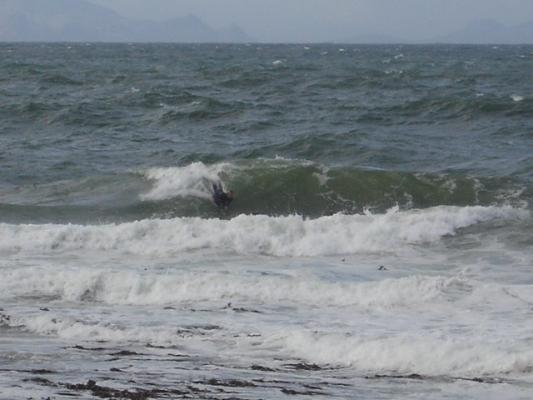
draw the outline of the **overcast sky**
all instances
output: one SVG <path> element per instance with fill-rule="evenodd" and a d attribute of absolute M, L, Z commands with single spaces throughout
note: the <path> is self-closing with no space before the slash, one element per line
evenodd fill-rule
<path fill-rule="evenodd" d="M 464 28 L 470 21 L 492 19 L 507 25 L 514 25 L 533 20 L 533 0 L 89 0 L 95 3 L 109 7 L 128 17 L 151 19 L 163 19 L 190 14 L 195 14 L 213 27 L 217 28 L 236 23 L 255 39 L 262 41 L 316 41 L 339 40 L 365 35 L 381 35 L 413 41 L 420 40 L 430 40 Z"/>

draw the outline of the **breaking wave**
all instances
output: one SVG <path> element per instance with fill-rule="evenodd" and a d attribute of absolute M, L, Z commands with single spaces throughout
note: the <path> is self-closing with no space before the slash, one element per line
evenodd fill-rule
<path fill-rule="evenodd" d="M 0 224 L 0 252 L 54 252 L 80 250 L 114 251 L 144 255 L 169 255 L 201 249 L 213 249 L 245 254 L 262 254 L 276 256 L 312 256 L 374 252 L 386 252 L 405 251 L 411 246 L 437 242 L 447 235 L 455 235 L 459 229 L 487 221 L 525 219 L 530 215 L 529 211 L 510 207 L 482 206 L 466 207 L 441 206 L 420 210 L 400 211 L 397 206 L 383 214 L 370 213 L 350 215 L 340 214 L 312 219 L 294 215 L 278 217 L 262 215 L 240 215 L 229 220 L 196 218 L 151 219 L 119 224 L 94 225 L 52 224 L 35 225 L 31 224 Z"/>
<path fill-rule="evenodd" d="M 221 304 L 228 302 L 259 304 L 354 307 L 365 309 L 388 309 L 408 307 L 440 298 L 448 291 L 459 285 L 466 286 L 461 278 L 430 277 L 416 276 L 372 282 L 329 282 L 309 277 L 278 275 L 267 276 L 250 274 L 229 275 L 222 273 L 197 271 L 174 273 L 168 271 L 150 275 L 134 272 L 114 272 L 98 269 L 79 269 L 67 271 L 46 271 L 46 279 L 43 280 L 41 271 L 33 268 L 26 268 L 4 274 L 4 278 L 0 284 L 1 293 L 0 298 L 35 296 L 70 302 L 101 302 L 111 305 L 135 305 L 198 304 L 202 302 Z"/>
<path fill-rule="evenodd" d="M 279 340 L 289 352 L 309 362 L 337 366 L 348 366 L 364 373 L 391 374 L 419 374 L 429 376 L 459 376 L 474 377 L 486 375 L 497 375 L 513 373 L 527 373 L 533 366 L 533 351 L 503 339 L 474 340 L 469 338 L 450 338 L 436 333 L 416 334 L 410 333 L 386 335 L 375 337 L 365 337 L 328 333 L 312 333 L 304 331 L 296 331 L 281 335 Z"/>

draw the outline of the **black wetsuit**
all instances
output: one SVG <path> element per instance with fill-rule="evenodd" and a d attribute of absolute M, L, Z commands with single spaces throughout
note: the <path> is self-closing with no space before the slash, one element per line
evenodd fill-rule
<path fill-rule="evenodd" d="M 221 184 L 219 182 L 218 186 L 217 184 L 213 184 L 213 200 L 216 206 L 220 208 L 227 208 L 232 201 L 233 199 L 231 196 L 224 192 Z"/>

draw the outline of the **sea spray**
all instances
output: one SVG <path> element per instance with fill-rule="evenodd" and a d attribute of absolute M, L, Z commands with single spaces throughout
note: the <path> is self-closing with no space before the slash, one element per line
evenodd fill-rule
<path fill-rule="evenodd" d="M 211 185 L 222 180 L 221 173 L 230 170 L 232 166 L 228 163 L 215 164 L 210 166 L 200 162 L 196 162 L 181 168 L 152 168 L 141 173 L 150 181 L 154 183 L 154 185 L 149 192 L 139 195 L 142 200 L 160 200 L 177 197 L 196 197 L 206 199 L 210 199 L 211 195 Z"/>

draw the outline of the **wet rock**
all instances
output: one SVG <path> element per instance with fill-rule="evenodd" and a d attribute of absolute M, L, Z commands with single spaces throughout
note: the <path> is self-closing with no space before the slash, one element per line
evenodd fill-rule
<path fill-rule="evenodd" d="M 147 343 L 146 346 L 148 348 L 158 349 L 162 349 L 173 348 L 171 347 L 162 346 L 156 345 L 152 345 L 151 343 Z"/>
<path fill-rule="evenodd" d="M 248 309 L 241 307 L 234 307 L 236 308 L 231 308 L 232 311 L 239 313 L 255 313 L 260 314 L 263 312 L 253 309 Z"/>
<path fill-rule="evenodd" d="M 301 362 L 301 363 L 290 364 L 286 364 L 285 366 L 296 370 L 317 371 L 324 369 L 316 364 L 309 364 Z"/>
<path fill-rule="evenodd" d="M 257 387 L 254 383 L 246 381 L 243 381 L 235 379 L 221 380 L 213 378 L 203 382 L 195 382 L 198 383 L 202 383 L 213 386 L 234 387 Z"/>
<path fill-rule="evenodd" d="M 74 391 L 90 391 L 92 395 L 98 397 L 106 399 L 118 399 L 141 400 L 146 400 L 150 398 L 157 397 L 164 393 L 162 390 L 157 389 L 151 390 L 139 389 L 135 389 L 135 391 L 124 390 L 120 390 L 97 385 L 94 380 L 88 380 L 86 384 L 62 384 L 68 389 Z"/>
<path fill-rule="evenodd" d="M 263 312 L 253 309 L 249 309 L 242 307 L 234 307 L 231 302 L 229 302 L 221 309 L 226 310 L 230 310 L 239 313 L 261 313 Z"/>
<path fill-rule="evenodd" d="M 182 328 L 188 330 L 204 330 L 208 331 L 215 330 L 221 330 L 222 328 L 221 326 L 212 324 L 207 324 L 203 325 L 186 325 Z"/>
<path fill-rule="evenodd" d="M 281 392 L 287 395 L 306 395 L 310 396 L 317 395 L 322 395 L 322 393 L 321 392 L 307 391 L 299 391 L 291 389 L 283 388 L 282 387 Z"/>
<path fill-rule="evenodd" d="M 33 378 L 25 379 L 22 381 L 27 382 L 31 382 L 36 383 L 43 386 L 56 387 L 57 387 L 57 384 L 47 379 L 40 377 L 35 377 Z"/>
<path fill-rule="evenodd" d="M 71 348 L 73 348 L 78 350 L 93 351 L 100 351 L 109 350 L 107 349 L 102 347 L 90 348 L 84 347 L 80 345 L 76 345 Z"/>
<path fill-rule="evenodd" d="M 109 355 L 114 356 L 142 356 L 143 354 L 127 350 L 123 350 L 118 352 L 109 354 Z"/>
<path fill-rule="evenodd" d="M 365 379 L 411 379 L 422 380 L 427 378 L 423 376 L 415 373 L 412 374 L 406 375 L 383 375 L 379 374 L 371 376 L 365 376 Z"/>
<path fill-rule="evenodd" d="M 55 374 L 58 372 L 54 371 L 45 369 L 33 369 L 27 372 L 35 374 Z"/>
<path fill-rule="evenodd" d="M 258 365 L 252 365 L 251 368 L 252 370 L 268 372 L 275 372 L 275 370 L 271 368 L 266 367 Z"/>
<path fill-rule="evenodd" d="M 455 380 L 459 380 L 475 382 L 480 383 L 494 384 L 498 384 L 504 382 L 504 380 L 500 378 L 489 377 L 483 378 L 478 377 L 470 378 L 461 377 L 459 378 L 454 378 Z"/>

